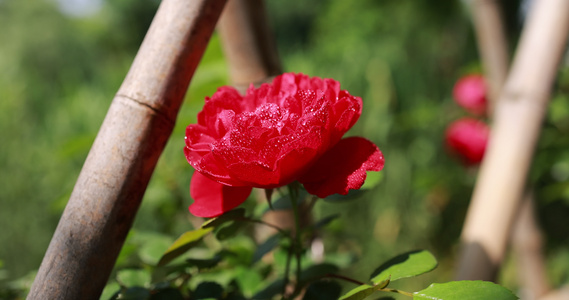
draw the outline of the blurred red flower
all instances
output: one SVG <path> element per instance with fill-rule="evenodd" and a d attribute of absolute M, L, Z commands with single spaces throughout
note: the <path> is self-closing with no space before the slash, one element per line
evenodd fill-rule
<path fill-rule="evenodd" d="M 484 115 L 487 108 L 487 91 L 484 79 L 481 75 L 474 74 L 466 76 L 459 79 L 454 86 L 453 91 L 453 97 L 456 103 L 471 113 L 477 115 Z"/>
<path fill-rule="evenodd" d="M 361 137 L 342 138 L 345 132 L 355 124 L 361 114 L 362 100 L 340 89 L 340 84 L 332 79 L 311 78 L 302 74 L 286 73 L 275 78 L 272 83 L 262 85 L 257 89 L 251 86 L 243 97 L 233 87 L 222 87 L 210 98 L 206 98 L 203 109 L 198 115 L 198 123 L 187 126 L 184 152 L 188 162 L 196 169 L 190 187 L 190 193 L 195 202 L 189 207 L 192 214 L 203 217 L 214 217 L 232 209 L 245 201 L 253 188 L 273 188 L 283 186 L 295 181 L 302 183 L 308 192 L 322 198 L 336 193 L 345 194 L 351 189 L 359 189 L 366 179 L 366 171 L 380 171 L 384 164 L 383 155 L 376 145 Z"/>
<path fill-rule="evenodd" d="M 474 165 L 480 163 L 483 158 L 489 138 L 489 127 L 484 122 L 470 118 L 462 118 L 450 124 L 446 131 L 446 143 L 452 152 L 458 155 L 466 165 Z"/>

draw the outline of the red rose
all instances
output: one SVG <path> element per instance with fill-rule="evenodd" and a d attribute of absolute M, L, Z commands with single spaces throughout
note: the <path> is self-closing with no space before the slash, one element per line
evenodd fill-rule
<path fill-rule="evenodd" d="M 196 169 L 190 187 L 191 196 L 195 201 L 190 207 L 190 212 L 196 216 L 213 217 L 232 209 L 245 201 L 253 188 L 274 188 L 299 180 L 309 193 L 322 197 L 337 193 L 345 194 L 351 189 L 359 189 L 366 178 L 366 171 L 378 171 L 383 168 L 384 158 L 377 146 L 364 138 L 356 137 L 341 139 L 345 132 L 353 126 L 360 116 L 362 108 L 362 98 L 351 96 L 346 90 L 341 90 L 338 82 L 332 79 L 311 78 L 302 74 L 286 73 L 275 78 L 272 83 L 263 85 L 257 89 L 251 86 L 244 97 L 231 87 L 222 87 L 210 98 L 206 98 L 203 110 L 198 115 L 198 123 L 187 126 L 184 152 L 188 162 Z"/>
<path fill-rule="evenodd" d="M 457 154 L 463 161 L 466 165 L 474 165 L 480 163 L 484 155 L 489 136 L 489 128 L 484 122 L 469 118 L 463 118 L 451 123 L 446 132 L 446 142 L 451 151 Z"/>
<path fill-rule="evenodd" d="M 481 115 L 485 114 L 487 107 L 487 100 L 486 96 L 487 92 L 484 78 L 480 75 L 468 75 L 458 80 L 453 89 L 453 97 L 456 103 L 475 115 Z"/>

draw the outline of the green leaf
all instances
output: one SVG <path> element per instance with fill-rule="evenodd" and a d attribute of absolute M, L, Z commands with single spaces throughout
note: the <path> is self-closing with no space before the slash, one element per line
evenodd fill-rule
<path fill-rule="evenodd" d="M 378 289 L 377 287 L 365 284 L 366 285 L 361 285 L 351 290 L 338 299 L 339 300 L 361 300 L 372 294 Z"/>
<path fill-rule="evenodd" d="M 327 274 L 330 274 L 335 273 L 339 271 L 338 267 L 332 264 L 328 263 L 323 263 L 321 264 L 313 265 L 303 270 L 302 271 L 300 275 L 300 281 L 303 282 L 311 281 L 315 279 L 319 279 L 321 277 Z"/>
<path fill-rule="evenodd" d="M 370 191 L 367 189 L 359 189 L 355 190 L 349 190 L 347 194 L 346 195 L 334 194 L 324 198 L 325 201 L 331 203 L 341 203 L 357 199 L 358 198 L 368 191 Z"/>
<path fill-rule="evenodd" d="M 232 222 L 232 223 L 219 229 L 215 234 L 217 239 L 221 241 L 221 240 L 225 240 L 229 238 L 234 237 L 236 234 L 245 224 L 244 222 Z"/>
<path fill-rule="evenodd" d="M 150 299 L 151 294 L 150 291 L 144 288 L 140 287 L 132 287 L 120 292 L 116 297 L 114 296 L 110 299 L 133 300 L 143 300 Z"/>
<path fill-rule="evenodd" d="M 252 264 L 257 262 L 258 261 L 266 254 L 278 246 L 281 238 L 281 235 L 282 234 L 278 233 L 271 236 L 264 242 L 260 245 L 258 246 L 253 255 L 252 262 Z"/>
<path fill-rule="evenodd" d="M 235 280 L 240 290 L 244 295 L 249 297 L 259 290 L 260 287 L 263 286 L 263 278 L 259 272 L 259 271 L 252 268 L 248 268 L 243 266 L 237 266 L 235 274 Z"/>
<path fill-rule="evenodd" d="M 186 261 L 189 265 L 196 266 L 199 270 L 205 269 L 209 269 L 215 267 L 222 260 L 222 256 L 218 254 L 216 254 L 213 258 L 209 259 L 187 259 Z"/>
<path fill-rule="evenodd" d="M 413 299 L 436 300 L 485 300 L 489 299 L 496 300 L 512 300 L 519 299 L 511 291 L 495 283 L 484 281 L 454 281 L 452 282 L 431 284 L 430 286 L 423 290 L 419 291 L 414 294 Z"/>
<path fill-rule="evenodd" d="M 140 269 L 124 269 L 117 272 L 117 280 L 121 285 L 126 287 L 143 286 L 150 283 L 151 279 L 151 275 L 148 271 Z"/>
<path fill-rule="evenodd" d="M 201 282 L 196 288 L 196 289 L 192 295 L 192 299 L 221 299 L 223 294 L 223 287 L 219 284 L 215 282 Z"/>
<path fill-rule="evenodd" d="M 224 259 L 235 255 L 236 254 L 231 251 L 227 250 L 222 250 L 218 252 L 211 258 L 205 259 L 196 259 L 192 258 L 186 259 L 186 261 L 190 266 L 194 266 L 201 270 L 204 269 L 209 269 L 214 267 L 218 264 Z"/>
<path fill-rule="evenodd" d="M 168 248 L 159 261 L 157 265 L 162 266 L 166 264 L 179 256 L 183 254 L 191 248 L 198 242 L 208 233 L 213 230 L 213 227 L 209 228 L 200 228 L 195 230 L 189 231 L 183 234 Z"/>
<path fill-rule="evenodd" d="M 254 299 L 272 299 L 275 295 L 279 294 L 283 291 L 284 287 L 284 280 L 282 279 L 277 279 L 264 289 L 257 293 L 251 298 Z"/>
<path fill-rule="evenodd" d="M 151 295 L 150 300 L 184 300 L 184 298 L 180 290 L 179 290 L 175 288 L 169 287 L 167 288 L 161 289 L 153 292 L 152 297 Z"/>
<path fill-rule="evenodd" d="M 391 259 L 376 269 L 370 277 L 372 282 L 376 284 L 388 279 L 392 281 L 400 279 L 419 275 L 433 270 L 437 266 L 437 262 L 433 255 L 429 251 L 423 250 L 418 250 L 402 254 Z"/>
<path fill-rule="evenodd" d="M 172 243 L 172 238 L 168 237 L 153 236 L 146 241 L 138 250 L 138 254 L 141 260 L 145 263 L 151 265 L 156 265 L 162 256 L 164 252 Z"/>
<path fill-rule="evenodd" d="M 372 189 L 377 185 L 383 181 L 384 173 L 385 172 L 366 172 L 366 178 L 364 183 L 360 189 L 366 190 L 371 189 Z"/>
<path fill-rule="evenodd" d="M 337 282 L 333 281 L 318 281 L 309 285 L 302 299 L 303 300 L 325 300 L 336 299 L 340 296 L 341 290 L 341 286 Z"/>
<path fill-rule="evenodd" d="M 267 207 L 264 212 L 266 212 L 270 210 L 291 210 L 292 208 L 292 203 L 290 198 L 288 194 L 285 194 L 273 201 L 271 207 Z M 304 200 L 305 202 L 306 197 L 308 194 L 304 189 L 300 189 L 299 192 L 297 202 L 299 206 Z"/>
<path fill-rule="evenodd" d="M 111 299 L 113 296 L 114 294 L 116 298 L 120 292 L 120 286 L 116 281 L 112 281 L 107 284 L 103 290 L 101 295 L 100 298 L 100 299 L 105 300 Z"/>
<path fill-rule="evenodd" d="M 379 289 L 382 289 L 387 287 L 389 285 L 390 281 L 389 277 L 388 279 L 385 280 L 380 282 L 377 284 L 374 285 Z"/>
<path fill-rule="evenodd" d="M 244 218 L 245 214 L 245 209 L 243 208 L 238 208 L 227 212 L 220 216 L 209 220 L 203 223 L 201 227 L 205 229 L 206 228 L 214 228 L 219 226 L 227 222 L 242 218 Z"/>
<path fill-rule="evenodd" d="M 314 229 L 318 229 L 327 225 L 339 217 L 340 217 L 340 214 L 335 214 L 331 215 L 321 219 L 315 223 L 314 223 L 313 227 Z"/>

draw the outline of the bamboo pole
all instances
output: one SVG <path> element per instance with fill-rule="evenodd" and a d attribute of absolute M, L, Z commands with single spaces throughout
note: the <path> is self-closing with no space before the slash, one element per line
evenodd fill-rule
<path fill-rule="evenodd" d="M 28 299 L 98 299 L 133 221 L 140 202 L 157 161 L 173 129 L 177 114 L 194 71 L 205 49 L 226 0 L 163 0 L 128 74 L 113 101 L 84 165 L 29 293 Z"/>
<path fill-rule="evenodd" d="M 487 151 L 482 164 L 462 234 L 463 248 L 458 261 L 462 267 L 458 272 L 458 279 L 480 279 L 493 278 L 498 266 L 503 259 L 510 230 L 522 196 L 529 168 L 549 99 L 550 90 L 557 73 L 557 68 L 566 45 L 569 34 L 569 0 L 542 0 L 535 3 L 521 38 L 519 49 L 514 60 L 512 69 L 496 106 L 494 114 L 494 122 Z"/>
<path fill-rule="evenodd" d="M 481 56 L 486 80 L 489 90 L 488 115 L 491 115 L 494 107 L 508 74 L 509 63 L 507 41 L 501 15 L 501 10 L 500 5 L 497 0 L 471 0 L 471 8 L 479 52 Z"/>
<path fill-rule="evenodd" d="M 524 287 L 522 291 L 524 299 L 536 299 L 548 293 L 551 289 L 547 279 L 543 254 L 543 238 L 536 220 L 534 210 L 534 198 L 532 192 L 526 192 L 520 212 L 516 217 L 515 223 L 511 238 L 513 250 L 516 254 L 516 261 L 520 283 Z M 488 115 L 491 115 L 501 89 L 506 80 L 509 61 L 506 41 L 499 2 L 493 0 L 472 0 L 471 6 L 475 27 L 475 31 L 482 60 L 486 81 L 490 89 L 488 111 Z"/>
<path fill-rule="evenodd" d="M 233 0 L 228 3 L 220 19 L 218 27 L 218 31 L 222 40 L 225 55 L 228 61 L 230 77 L 233 85 L 241 91 L 245 91 L 251 83 L 260 83 L 275 75 L 282 73 L 282 69 L 275 42 L 270 29 L 263 0 Z"/>
<path fill-rule="evenodd" d="M 522 202 L 522 204 L 515 222 L 514 229 L 512 233 L 512 246 L 515 253 L 519 276 L 521 280 L 522 292 L 522 299 L 538 299 L 548 293 L 551 289 L 547 279 L 547 275 L 544 263 L 543 250 L 543 240 L 542 235 L 538 228 L 536 220 L 533 194 L 528 192 Z"/>

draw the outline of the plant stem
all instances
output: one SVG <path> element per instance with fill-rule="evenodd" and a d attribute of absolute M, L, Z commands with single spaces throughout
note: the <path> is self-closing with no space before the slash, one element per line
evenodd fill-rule
<path fill-rule="evenodd" d="M 284 236 L 289 236 L 288 232 L 277 226 L 273 224 L 265 222 L 266 221 L 261 220 L 244 217 L 242 218 L 238 218 L 234 220 L 239 221 L 241 221 L 259 224 L 269 227 L 276 230 L 277 231 Z"/>
<path fill-rule="evenodd" d="M 297 294 L 299 285 L 301 272 L 301 252 L 302 248 L 301 239 L 300 216 L 298 205 L 298 185 L 294 183 L 289 185 L 289 196 L 291 200 L 292 207 L 295 221 L 295 230 L 294 239 L 292 245 L 292 249 L 294 252 L 296 260 L 296 286 L 294 290 Z"/>
<path fill-rule="evenodd" d="M 287 258 L 285 266 L 285 271 L 284 275 L 283 284 L 282 299 L 288 299 L 285 297 L 286 293 L 286 289 L 289 282 L 290 264 L 292 253 L 292 244 L 291 247 L 289 247 L 287 254 Z"/>

